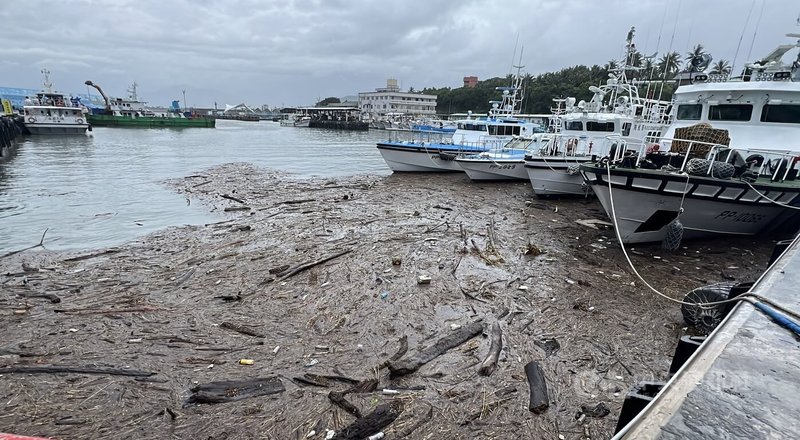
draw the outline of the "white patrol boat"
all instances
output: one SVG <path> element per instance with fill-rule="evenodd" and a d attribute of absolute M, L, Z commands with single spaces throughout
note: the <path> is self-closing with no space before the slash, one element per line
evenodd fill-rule
<path fill-rule="evenodd" d="M 43 90 L 39 92 L 33 97 L 26 97 L 22 111 L 25 126 L 31 134 L 37 135 L 46 134 L 71 135 L 76 134 L 85 134 L 90 127 L 86 117 L 87 110 L 76 98 L 69 98 L 62 93 L 53 91 L 52 84 L 49 77 L 50 73 L 47 69 L 43 69 Z"/>

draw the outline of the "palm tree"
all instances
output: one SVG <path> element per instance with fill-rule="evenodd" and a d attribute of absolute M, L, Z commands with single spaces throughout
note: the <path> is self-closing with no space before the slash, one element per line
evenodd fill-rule
<path fill-rule="evenodd" d="M 619 63 L 615 60 L 610 60 L 605 64 L 604 69 L 608 71 L 613 71 L 618 69 L 619 67 Z"/>
<path fill-rule="evenodd" d="M 712 74 L 716 74 L 729 75 L 731 72 L 732 67 L 727 60 L 720 60 L 715 63 L 711 72 Z"/>
<path fill-rule="evenodd" d="M 643 57 L 641 53 L 637 50 L 633 49 L 628 55 L 627 63 L 629 66 L 640 67 L 642 63 L 643 59 Z"/>
<path fill-rule="evenodd" d="M 640 77 L 645 78 L 650 78 L 658 76 L 657 65 L 654 63 L 652 58 L 644 58 L 644 60 L 641 64 L 641 73 Z"/>
<path fill-rule="evenodd" d="M 662 74 L 664 78 L 670 77 L 679 70 L 681 65 L 680 56 L 678 52 L 672 51 L 674 52 L 669 52 L 663 55 L 657 64 L 658 76 L 662 76 Z"/>
<path fill-rule="evenodd" d="M 692 51 L 688 52 L 686 58 L 686 71 L 693 71 L 697 69 L 697 65 L 701 64 L 707 54 L 702 44 L 697 44 Z"/>

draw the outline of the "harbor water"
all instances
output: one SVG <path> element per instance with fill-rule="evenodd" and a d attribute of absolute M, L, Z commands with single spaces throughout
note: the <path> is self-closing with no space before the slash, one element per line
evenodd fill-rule
<path fill-rule="evenodd" d="M 223 163 L 248 162 L 261 167 L 288 172 L 300 178 L 315 176 L 335 176 L 390 173 L 375 146 L 377 141 L 388 137 L 384 131 L 353 132 L 284 127 L 272 122 L 253 122 L 218 120 L 216 129 L 146 129 L 96 128 L 87 136 L 28 136 L 20 140 L 15 153 L 6 162 L 0 162 L 0 254 L 37 244 L 46 230 L 45 247 L 52 250 L 76 250 L 118 245 L 135 238 L 171 226 L 206 223 L 222 220 L 202 206 L 196 206 L 163 184 L 164 180 L 202 173 L 204 169 Z"/>

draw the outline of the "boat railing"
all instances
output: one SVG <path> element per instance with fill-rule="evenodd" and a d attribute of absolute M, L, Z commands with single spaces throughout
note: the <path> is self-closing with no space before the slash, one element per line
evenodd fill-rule
<path fill-rule="evenodd" d="M 635 163 L 637 167 L 651 154 L 667 155 L 681 158 L 680 166 L 672 171 L 678 173 L 686 173 L 690 160 L 696 158 L 708 160 L 708 167 L 704 170 L 705 175 L 713 177 L 715 168 L 714 163 L 719 162 L 732 164 L 738 161 L 750 168 L 752 163 L 756 165 L 755 173 L 759 176 L 770 176 L 771 181 L 783 181 L 790 177 L 800 157 L 797 152 L 779 149 L 735 147 L 718 143 L 687 139 L 662 137 L 654 141 L 646 138 L 641 140 L 616 136 L 608 136 L 619 141 L 619 146 L 610 156 L 610 160 L 614 163 L 623 163 L 628 158 L 635 155 Z M 682 145 L 681 151 L 661 151 L 659 146 L 664 145 L 674 146 L 677 142 Z"/>
<path fill-rule="evenodd" d="M 567 135 L 560 133 L 549 133 L 549 139 L 539 147 L 538 155 L 542 156 L 559 157 L 585 157 L 594 155 L 600 157 L 610 154 L 615 143 L 620 143 L 623 139 L 628 143 L 635 142 L 633 138 L 616 135 L 612 135 L 600 137 L 591 137 L 584 139 L 578 139 L 571 135 Z"/>

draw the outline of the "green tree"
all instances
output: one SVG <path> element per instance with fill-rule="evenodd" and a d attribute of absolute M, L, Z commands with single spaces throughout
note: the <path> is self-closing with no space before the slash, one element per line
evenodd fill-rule
<path fill-rule="evenodd" d="M 339 98 L 335 97 L 328 97 L 316 103 L 316 107 L 323 107 L 329 105 L 327 104 L 335 103 L 339 103 L 341 102 Z"/>
<path fill-rule="evenodd" d="M 658 73 L 657 72 L 657 67 L 652 58 L 645 58 L 641 65 L 641 78 L 652 78 L 657 77 Z"/>
<path fill-rule="evenodd" d="M 697 44 L 692 51 L 688 52 L 685 58 L 686 63 L 685 68 L 686 71 L 694 71 L 698 70 L 697 65 L 701 64 L 704 57 L 709 54 L 705 50 L 702 44 Z"/>
<path fill-rule="evenodd" d="M 727 60 L 720 60 L 715 63 L 712 69 L 711 74 L 720 74 L 727 75 L 731 73 L 731 66 Z"/>
<path fill-rule="evenodd" d="M 657 78 L 667 79 L 670 78 L 679 71 L 681 64 L 680 56 L 678 52 L 673 51 L 667 53 L 662 56 L 656 65 L 658 71 Z"/>

